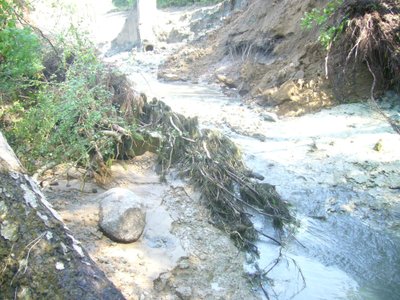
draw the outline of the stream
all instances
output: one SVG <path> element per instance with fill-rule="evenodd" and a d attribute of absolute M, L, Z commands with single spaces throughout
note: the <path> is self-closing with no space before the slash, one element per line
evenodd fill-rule
<path fill-rule="evenodd" d="M 268 274 L 268 280 L 263 287 L 276 299 L 400 299 L 400 239 L 399 235 L 400 215 L 399 191 L 400 181 L 398 172 L 400 165 L 399 138 L 383 120 L 366 104 L 347 104 L 302 117 L 284 119 L 270 123 L 261 109 L 246 106 L 236 97 L 229 97 L 223 94 L 220 87 L 212 84 L 174 83 L 159 82 L 156 78 L 157 66 L 163 56 L 151 53 L 123 53 L 108 59 L 116 64 L 136 83 L 138 89 L 167 103 L 175 111 L 191 117 L 198 116 L 201 127 L 221 130 L 239 145 L 243 152 L 245 161 L 252 170 L 264 176 L 264 181 L 274 185 L 282 197 L 290 204 L 298 222 L 293 231 L 285 240 L 285 246 L 281 249 L 268 240 L 259 240 L 258 245 L 261 254 L 259 259 L 244 266 L 247 271 L 268 270 L 281 253 L 279 262 Z M 253 216 L 256 226 L 270 235 L 274 232 L 269 221 L 259 216 Z M 381 153 L 372 149 L 378 140 L 383 141 L 385 150 Z M 265 296 L 259 290 L 260 299 Z"/>

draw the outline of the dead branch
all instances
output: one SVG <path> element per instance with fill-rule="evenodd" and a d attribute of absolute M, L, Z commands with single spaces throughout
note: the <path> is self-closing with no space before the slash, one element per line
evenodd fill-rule
<path fill-rule="evenodd" d="M 117 133 L 119 132 L 108 130 L 103 130 L 101 131 L 100 132 L 100 133 L 106 136 L 108 136 L 114 138 L 118 143 L 122 143 L 122 138 L 121 134 Z"/>

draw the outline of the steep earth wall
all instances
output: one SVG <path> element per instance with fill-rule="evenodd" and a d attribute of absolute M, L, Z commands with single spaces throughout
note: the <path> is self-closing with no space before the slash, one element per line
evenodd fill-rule
<path fill-rule="evenodd" d="M 159 74 L 161 78 L 166 75 L 179 74 L 181 79 L 188 80 L 196 80 L 200 78 L 208 80 L 215 80 L 230 88 L 236 88 L 241 95 L 271 109 L 281 115 L 298 115 L 332 105 L 334 98 L 330 84 L 325 75 L 325 60 L 326 52 L 318 41 L 318 29 L 306 30 L 301 27 L 301 19 L 305 13 L 315 7 L 322 7 L 329 1 L 325 0 L 307 0 L 303 1 L 291 0 L 276 1 L 272 0 L 252 0 L 240 11 L 233 13 L 226 21 L 223 27 L 209 35 L 207 39 L 199 41 L 169 58 L 161 68 Z M 367 97 L 370 87 L 371 80 L 370 76 L 361 76 L 351 86 L 355 88 L 349 95 L 349 100 Z"/>

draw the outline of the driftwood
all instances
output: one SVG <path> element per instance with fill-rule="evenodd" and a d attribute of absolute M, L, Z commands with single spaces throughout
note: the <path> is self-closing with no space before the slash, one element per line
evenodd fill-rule
<path fill-rule="evenodd" d="M 0 299 L 124 299 L 121 293 L 107 278 L 77 241 L 58 215 L 44 197 L 35 181 L 23 173 L 20 163 L 0 132 L 0 254 Z"/>

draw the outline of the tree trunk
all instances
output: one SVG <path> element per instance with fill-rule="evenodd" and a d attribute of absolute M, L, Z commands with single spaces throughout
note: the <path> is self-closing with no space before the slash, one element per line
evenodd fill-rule
<path fill-rule="evenodd" d="M 0 299 L 120 299 L 124 299 L 119 290 L 106 278 L 104 273 L 99 269 L 62 221 L 58 214 L 54 211 L 41 192 L 36 182 L 22 172 L 22 166 L 0 132 Z"/>
<path fill-rule="evenodd" d="M 155 22 L 157 21 L 157 13 L 156 0 L 137 0 L 137 3 L 132 8 L 119 35 L 112 42 L 110 54 L 112 53 L 131 50 L 132 48 L 137 47 L 145 51 L 152 51 L 155 47 L 156 37 L 154 31 Z"/>
<path fill-rule="evenodd" d="M 141 43 L 139 28 L 138 19 L 138 11 L 136 6 L 131 8 L 131 9 L 126 19 L 123 27 L 121 31 L 117 37 L 112 41 L 111 48 L 111 53 L 123 51 L 128 51 L 136 47 L 140 47 Z"/>
<path fill-rule="evenodd" d="M 154 26 L 157 19 L 157 13 L 156 0 L 137 0 L 138 17 L 139 27 L 141 42 L 142 49 L 145 51 L 150 51 L 154 50 L 156 39 L 154 31 Z"/>

